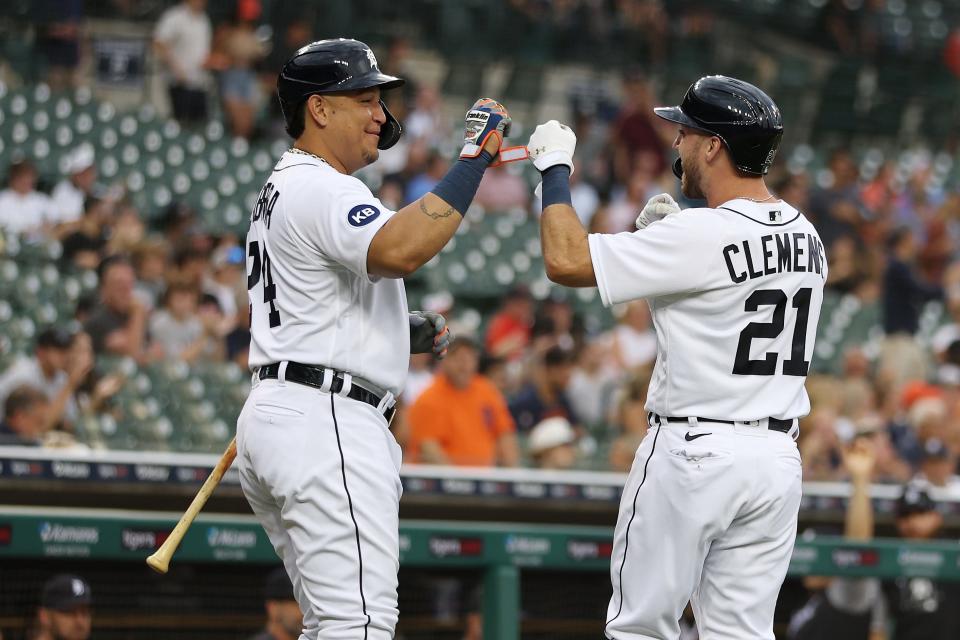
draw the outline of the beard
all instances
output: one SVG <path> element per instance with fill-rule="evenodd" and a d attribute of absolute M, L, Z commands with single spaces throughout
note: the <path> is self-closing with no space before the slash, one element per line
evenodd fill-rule
<path fill-rule="evenodd" d="M 681 163 L 683 171 L 681 181 L 681 192 L 687 198 L 697 200 L 705 199 L 705 195 L 703 192 L 701 183 L 702 175 L 699 167 L 691 163 Z"/>
<path fill-rule="evenodd" d="M 362 152 L 362 158 L 365 164 L 366 165 L 370 165 L 378 159 L 379 155 L 379 150 L 375 149 L 371 151 L 371 150 L 364 149 Z"/>

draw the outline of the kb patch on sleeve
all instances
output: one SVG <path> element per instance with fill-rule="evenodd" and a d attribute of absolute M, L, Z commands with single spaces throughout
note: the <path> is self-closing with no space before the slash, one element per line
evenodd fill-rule
<path fill-rule="evenodd" d="M 350 210 L 347 217 L 349 224 L 355 227 L 361 227 L 375 220 L 380 214 L 380 210 L 373 205 L 360 204 L 354 207 Z"/>

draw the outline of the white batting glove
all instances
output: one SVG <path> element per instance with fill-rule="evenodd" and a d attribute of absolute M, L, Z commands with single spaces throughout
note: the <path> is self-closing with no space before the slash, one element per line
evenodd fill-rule
<path fill-rule="evenodd" d="M 681 209 L 677 202 L 667 193 L 661 193 L 651 198 L 641 211 L 635 222 L 637 230 L 644 229 L 651 224 L 662 219 L 668 215 L 679 213 Z"/>
<path fill-rule="evenodd" d="M 555 165 L 563 164 L 569 167 L 572 173 L 574 168 L 573 157 L 576 145 L 576 136 L 570 127 L 553 120 L 537 126 L 528 143 L 527 147 L 529 155 L 537 169 L 541 172 Z"/>
<path fill-rule="evenodd" d="M 541 173 L 552 166 L 563 164 L 569 167 L 572 176 L 574 170 L 573 155 L 576 145 L 576 135 L 569 127 L 553 119 L 537 126 L 527 145 L 527 152 L 534 165 Z M 539 183 L 534 192 L 536 197 L 541 197 L 543 183 Z"/>

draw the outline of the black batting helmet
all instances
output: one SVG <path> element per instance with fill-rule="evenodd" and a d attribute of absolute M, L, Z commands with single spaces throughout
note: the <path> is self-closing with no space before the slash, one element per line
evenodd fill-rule
<path fill-rule="evenodd" d="M 356 40 L 340 38 L 316 41 L 301 48 L 285 63 L 278 77 L 277 88 L 279 101 L 289 130 L 300 106 L 310 95 L 358 90 L 379 87 L 384 90 L 401 86 L 405 80 L 381 72 L 371 48 Z M 402 131 L 400 124 L 381 99 L 380 104 L 386 117 L 386 123 L 381 127 L 378 148 L 383 150 L 392 147 L 398 140 Z"/>
<path fill-rule="evenodd" d="M 704 76 L 689 87 L 680 106 L 654 108 L 658 117 L 719 137 L 727 148 L 737 168 L 749 174 L 766 175 L 778 150 L 783 131 L 782 118 L 778 107 L 770 97 L 758 88 L 746 82 L 725 76 Z M 683 172 L 678 158 L 673 167 L 674 174 L 679 178 Z"/>

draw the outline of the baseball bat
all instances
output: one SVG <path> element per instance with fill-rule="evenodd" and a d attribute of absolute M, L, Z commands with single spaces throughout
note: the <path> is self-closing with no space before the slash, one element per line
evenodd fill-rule
<path fill-rule="evenodd" d="M 236 442 L 235 437 L 231 442 L 221 458 L 211 472 L 170 534 L 157 551 L 147 558 L 146 562 L 150 568 L 161 574 L 167 573 L 171 559 L 176 550 L 179 546 L 186 532 L 236 457 Z"/>

